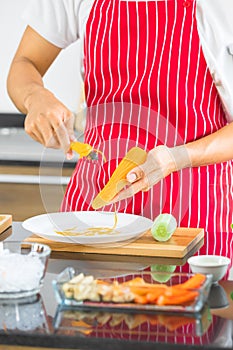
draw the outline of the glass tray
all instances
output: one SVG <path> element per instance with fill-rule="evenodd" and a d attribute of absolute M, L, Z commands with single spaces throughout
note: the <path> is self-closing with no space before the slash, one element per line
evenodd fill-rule
<path fill-rule="evenodd" d="M 201 311 L 205 304 L 209 294 L 212 280 L 212 275 L 206 275 L 206 279 L 201 287 L 194 290 L 198 292 L 197 296 L 191 304 L 185 305 L 163 305 L 163 306 L 152 304 L 137 304 L 132 302 L 130 303 L 99 302 L 87 301 L 78 301 L 72 298 L 67 298 L 62 289 L 63 284 L 67 282 L 80 273 L 80 271 L 75 271 L 72 267 L 68 267 L 56 277 L 58 278 L 52 282 L 58 304 L 62 306 L 74 307 L 77 306 L 85 310 L 96 309 L 107 310 L 112 309 L 116 310 L 141 311 L 154 311 L 188 313 L 197 313 Z M 112 282 L 117 280 L 120 283 L 131 280 L 137 277 L 143 278 L 146 283 L 159 283 L 153 279 L 153 272 L 147 271 L 125 271 L 124 275 L 123 277 L 105 278 L 100 278 L 107 282 Z M 169 279 L 166 283 L 166 285 L 171 286 L 187 281 L 194 274 L 178 273 L 169 274 Z"/>

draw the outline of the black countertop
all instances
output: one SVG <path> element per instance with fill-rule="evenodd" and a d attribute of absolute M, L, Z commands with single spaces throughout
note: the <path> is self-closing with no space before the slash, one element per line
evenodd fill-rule
<path fill-rule="evenodd" d="M 200 313 L 193 315 L 179 315 L 138 312 L 131 313 L 115 312 L 101 309 L 86 313 L 79 309 L 59 308 L 53 290 L 52 281 L 65 267 L 70 266 L 89 273 L 94 269 L 106 268 L 101 261 L 75 260 L 53 259 L 49 263 L 43 287 L 40 294 L 26 301 L 0 303 L 0 345 L 11 345 L 52 348 L 81 349 L 122 349 L 126 346 L 128 350 L 147 349 L 159 350 L 166 349 L 232 349 L 233 320 L 233 303 L 230 299 L 230 293 L 233 289 L 233 281 L 221 281 L 219 286 L 212 287 L 209 297 L 209 302 Z M 29 232 L 23 229 L 21 223 L 17 222 L 0 237 L 5 240 L 21 241 L 29 236 Z M 182 325 L 177 327 L 178 322 Z M 226 307 L 226 296 L 228 305 Z M 210 306 L 214 304 L 214 309 Z"/>

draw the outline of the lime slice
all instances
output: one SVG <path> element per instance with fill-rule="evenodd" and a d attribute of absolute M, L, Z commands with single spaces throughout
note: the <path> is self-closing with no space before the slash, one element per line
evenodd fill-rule
<path fill-rule="evenodd" d="M 170 239 L 172 235 L 175 231 L 177 227 L 177 222 L 174 216 L 170 214 L 164 213 L 166 214 L 161 214 L 155 219 L 151 228 L 151 233 L 155 240 L 160 241 L 166 241 Z"/>
<path fill-rule="evenodd" d="M 151 265 L 150 270 L 151 268 L 152 276 L 153 280 L 163 283 L 167 282 L 171 277 L 173 272 L 175 271 L 176 267 L 175 265 L 163 265 L 158 264 L 154 265 Z"/>

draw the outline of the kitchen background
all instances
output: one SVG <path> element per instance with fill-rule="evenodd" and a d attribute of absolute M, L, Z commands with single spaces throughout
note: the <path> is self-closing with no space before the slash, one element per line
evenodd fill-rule
<path fill-rule="evenodd" d="M 69 161 L 66 160 L 62 152 L 57 150 L 47 150 L 41 145 L 32 140 L 24 131 L 23 124 L 24 117 L 15 107 L 8 96 L 6 86 L 6 81 L 11 61 L 26 25 L 21 17 L 25 7 L 30 0 L 11 0 L 5 1 L 1 0 L 0 5 L 0 40 L 2 49 L 0 56 L 0 174 L 0 213 L 12 214 L 15 221 L 19 221 L 31 216 L 46 212 L 58 211 L 65 187 L 75 165 L 76 159 Z M 57 97 L 71 110 L 75 113 L 79 110 L 80 93 L 81 89 L 80 64 L 80 44 L 77 42 L 61 52 L 61 53 L 47 73 L 44 79 L 45 85 L 54 92 Z"/>

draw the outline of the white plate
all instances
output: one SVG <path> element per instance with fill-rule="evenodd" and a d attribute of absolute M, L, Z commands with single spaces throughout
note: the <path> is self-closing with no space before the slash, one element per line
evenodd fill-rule
<path fill-rule="evenodd" d="M 112 227 L 114 223 L 114 213 L 110 212 L 81 211 L 79 212 L 64 212 L 43 214 L 28 219 L 23 222 L 23 227 L 28 230 L 46 239 L 59 242 L 72 243 L 77 243 L 87 245 L 107 244 L 123 242 L 137 238 L 151 228 L 153 221 L 147 218 L 140 216 L 131 214 L 119 213 L 117 215 L 118 220 L 116 228 L 112 234 L 97 234 L 93 236 L 80 235 L 76 236 L 63 236 L 56 233 L 55 231 L 64 231 L 73 228 L 78 231 L 82 231 L 88 228 L 97 227 Z"/>

